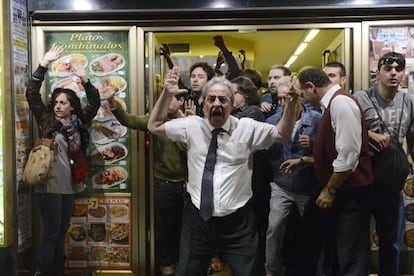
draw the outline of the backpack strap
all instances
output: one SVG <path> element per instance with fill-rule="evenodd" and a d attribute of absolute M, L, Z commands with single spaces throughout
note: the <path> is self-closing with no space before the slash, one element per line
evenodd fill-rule
<path fill-rule="evenodd" d="M 381 116 L 377 105 L 374 101 L 374 97 L 376 102 L 377 100 L 375 94 L 375 93 L 372 88 L 370 92 L 366 90 L 366 91 L 371 102 L 382 124 L 383 129 L 392 137 L 394 137 L 398 138 L 400 130 L 402 117 L 404 108 L 405 98 L 405 96 L 407 95 L 403 94 L 402 105 L 402 109 L 400 115 L 398 126 L 396 133 L 393 134 L 389 132 L 388 128 L 387 128 L 385 123 Z"/>

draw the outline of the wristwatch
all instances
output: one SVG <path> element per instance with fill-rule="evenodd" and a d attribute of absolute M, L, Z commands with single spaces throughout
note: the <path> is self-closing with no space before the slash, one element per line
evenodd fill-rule
<path fill-rule="evenodd" d="M 326 187 L 328 192 L 331 196 L 336 196 L 337 190 L 337 188 L 328 183 Z"/>

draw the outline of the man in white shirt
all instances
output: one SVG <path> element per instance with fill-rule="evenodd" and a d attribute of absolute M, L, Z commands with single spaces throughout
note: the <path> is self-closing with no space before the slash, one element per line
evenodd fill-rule
<path fill-rule="evenodd" d="M 181 119 L 167 121 L 167 113 L 169 102 L 175 94 L 183 92 L 178 86 L 179 70 L 175 68 L 169 71 L 163 92 L 156 104 L 149 120 L 148 127 L 153 134 L 166 136 L 173 141 L 181 141 L 187 145 L 188 165 L 189 172 L 187 187 L 191 200 L 184 208 L 179 260 L 176 275 L 204 275 L 211 258 L 217 252 L 230 267 L 234 275 L 255 275 L 258 238 L 254 215 L 251 209 L 250 201 L 252 194 L 251 185 L 252 163 L 252 153 L 257 150 L 268 148 L 275 142 L 281 142 L 289 139 L 294 123 L 294 116 L 299 94 L 291 91 L 292 100 L 289 100 L 282 118 L 277 127 L 247 118 L 238 119 L 230 115 L 234 98 L 234 92 L 231 83 L 223 78 L 214 78 L 204 86 L 202 94 L 204 101 L 204 118 L 197 116 L 191 116 Z M 221 131 L 217 139 L 217 154 L 213 178 L 213 209 L 211 218 L 205 220 L 199 215 L 204 167 L 213 130 L 221 127 Z"/>
<path fill-rule="evenodd" d="M 323 113 L 314 143 L 314 166 L 320 187 L 305 209 L 304 215 L 303 254 L 301 258 L 303 271 L 302 275 L 315 275 L 316 266 L 326 234 L 327 229 L 334 226 L 336 231 L 337 247 L 340 275 L 368 275 L 369 237 L 369 209 L 370 205 L 369 186 L 373 180 L 368 143 L 368 134 L 364 116 L 357 102 L 349 92 L 342 90 L 339 84 L 333 84 L 328 77 L 322 70 L 315 68 L 307 68 L 299 73 L 298 80 L 298 87 L 303 93 L 304 99 L 316 107 L 321 107 Z"/>

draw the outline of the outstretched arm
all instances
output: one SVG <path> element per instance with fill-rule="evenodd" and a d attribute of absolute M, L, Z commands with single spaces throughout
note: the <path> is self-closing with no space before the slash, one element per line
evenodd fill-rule
<path fill-rule="evenodd" d="M 172 98 L 177 94 L 183 93 L 187 91 L 186 89 L 180 89 L 178 85 L 180 72 L 178 67 L 173 67 L 173 69 L 169 71 L 167 75 L 167 79 L 165 80 L 163 90 L 152 111 L 148 123 L 148 130 L 156 135 L 165 135 L 165 131 L 164 124 L 168 118 L 168 109 Z"/>

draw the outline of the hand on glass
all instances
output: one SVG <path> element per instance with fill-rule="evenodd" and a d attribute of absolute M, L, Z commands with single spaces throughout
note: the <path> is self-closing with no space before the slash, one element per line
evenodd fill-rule
<path fill-rule="evenodd" d="M 60 54 L 62 53 L 64 49 L 60 46 L 56 45 L 50 49 L 45 55 L 42 60 L 41 65 L 45 67 L 47 67 L 50 62 L 55 60 L 59 58 Z"/>
<path fill-rule="evenodd" d="M 176 66 L 175 66 L 170 70 L 168 72 L 167 77 L 165 80 L 163 90 L 167 93 L 171 95 L 174 95 L 182 93 L 186 93 L 188 91 L 185 89 L 180 89 L 178 85 L 179 81 L 180 71 L 178 67 Z"/>

